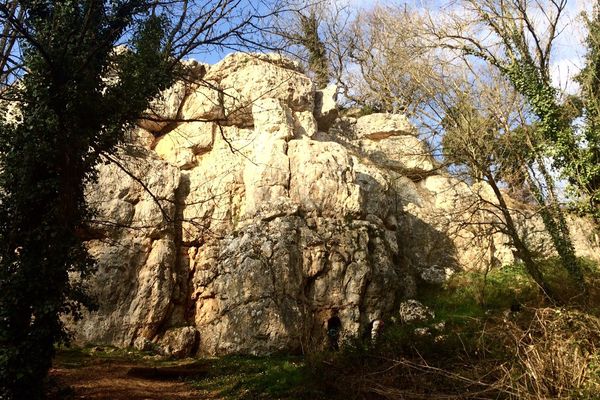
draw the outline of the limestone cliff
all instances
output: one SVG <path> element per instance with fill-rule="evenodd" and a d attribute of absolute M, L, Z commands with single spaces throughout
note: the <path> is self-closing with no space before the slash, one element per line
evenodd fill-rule
<path fill-rule="evenodd" d="M 476 226 L 458 222 L 473 211 L 464 205 L 471 196 L 490 196 L 485 187 L 470 187 L 443 174 L 406 118 L 400 115 L 375 114 L 357 118 L 338 118 L 332 90 L 315 91 L 313 83 L 294 63 L 276 56 L 233 54 L 214 66 L 186 63 L 196 83 L 178 83 L 157 100 L 113 161 L 99 166 L 99 182 L 88 190 L 89 203 L 98 210 L 97 220 L 90 228 L 88 246 L 101 268 L 90 284 L 100 303 L 100 309 L 71 324 L 78 341 L 142 347 L 155 346 L 167 354 L 271 353 L 280 350 L 307 350 L 324 345 L 328 319 L 338 317 L 344 335 L 360 334 L 373 320 L 397 314 L 400 301 L 414 296 L 419 281 L 438 283 L 458 268 L 476 268 L 482 263 L 507 263 L 514 260 L 506 238 L 499 234 L 483 236 Z M 597 254 L 597 238 L 586 237 L 585 224 L 574 224 L 579 253 L 590 256 Z"/>

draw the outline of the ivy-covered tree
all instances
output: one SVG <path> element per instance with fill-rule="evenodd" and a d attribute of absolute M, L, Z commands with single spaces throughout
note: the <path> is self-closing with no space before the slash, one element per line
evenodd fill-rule
<path fill-rule="evenodd" d="M 587 41 L 587 53 L 585 59 L 585 66 L 576 78 L 581 88 L 581 95 L 585 124 L 582 131 L 583 143 L 579 150 L 577 170 L 578 186 L 583 188 L 583 197 L 585 201 L 585 211 L 593 215 L 599 227 L 600 225 L 600 1 L 595 7 L 593 16 L 587 20 L 588 32 Z"/>
<path fill-rule="evenodd" d="M 303 8 L 294 10 L 282 20 L 277 21 L 277 25 L 273 33 L 275 40 L 283 42 L 290 56 L 298 58 L 307 68 L 318 88 L 324 88 L 330 82 L 330 62 L 326 45 L 322 37 L 321 26 L 325 17 L 324 8 L 328 3 L 315 3 Z"/>
<path fill-rule="evenodd" d="M 331 0 L 317 0 L 305 2 L 295 2 L 291 0 L 290 5 L 295 4 L 296 6 L 291 8 L 289 13 L 283 13 L 276 18 L 273 26 L 267 32 L 272 40 L 287 56 L 298 60 L 306 69 L 318 89 L 326 87 L 335 73 L 331 58 L 333 50 L 337 50 L 330 42 L 337 32 L 331 30 L 332 9 L 337 11 L 337 5 Z"/>
<path fill-rule="evenodd" d="M 451 106 L 446 109 L 442 124 L 445 132 L 442 141 L 444 158 L 456 176 L 477 188 L 483 183 L 485 187 L 491 189 L 494 200 L 487 199 L 475 191 L 480 200 L 469 202 L 460 212 L 470 214 L 482 213 L 485 217 L 475 223 L 489 225 L 491 232 L 496 231 L 505 234 L 528 273 L 549 301 L 557 301 L 556 296 L 546 282 L 539 266 L 538 260 L 519 223 L 519 217 L 527 217 L 529 204 L 527 196 L 521 198 L 523 209 L 518 211 L 514 205 L 515 191 L 519 189 L 529 192 L 532 163 L 523 144 L 535 134 L 535 130 L 528 128 L 515 110 L 522 106 L 520 96 L 510 90 L 498 90 L 502 85 L 502 81 L 493 81 L 496 85 L 485 82 L 477 81 L 471 88 L 456 94 Z M 508 187 L 513 198 L 506 196 Z"/>
<path fill-rule="evenodd" d="M 37 399 L 43 397 L 43 380 L 50 366 L 55 343 L 66 337 L 60 317 L 65 312 L 77 313 L 78 305 L 85 297 L 75 278 L 93 272 L 94 262 L 88 255 L 79 234 L 89 212 L 84 200 L 84 185 L 95 178 L 95 167 L 102 152 L 111 152 L 122 138 L 125 131 L 158 92 L 171 84 L 174 76 L 173 63 L 164 46 L 167 20 L 151 12 L 153 2 L 140 0 L 103 1 L 83 0 L 32 0 L 18 2 L 24 18 L 12 27 L 19 32 L 19 48 L 23 55 L 23 65 L 27 72 L 13 89 L 19 104 L 21 119 L 1 121 L 0 127 L 0 262 L 0 397 L 4 399 Z M 129 51 L 115 51 L 115 44 L 126 34 L 132 34 Z M 106 79 L 109 73 L 115 79 Z"/>
<path fill-rule="evenodd" d="M 298 15 L 301 32 L 296 36 L 298 43 L 305 47 L 308 53 L 308 63 L 310 70 L 315 74 L 315 82 L 318 88 L 323 88 L 329 83 L 329 62 L 327 56 L 325 45 L 319 34 L 319 21 L 315 10 L 311 9 L 307 16 L 301 13 Z"/>
<path fill-rule="evenodd" d="M 554 41 L 561 31 L 560 25 L 568 0 L 551 1 L 547 6 L 541 3 L 518 0 L 462 0 L 469 18 L 462 14 L 442 29 L 434 29 L 434 34 L 443 42 L 443 46 L 469 57 L 473 56 L 496 68 L 528 102 L 536 134 L 529 137 L 535 139 L 521 144 L 527 151 L 525 160 L 534 166 L 531 182 L 532 193 L 539 205 L 539 211 L 545 226 L 563 266 L 580 285 L 585 293 L 585 284 L 569 233 L 565 213 L 559 201 L 554 174 L 546 164 L 551 159 L 553 168 L 575 184 L 579 184 L 580 163 L 579 152 L 581 144 L 571 128 L 570 114 L 566 111 L 550 78 L 550 66 Z M 545 17 L 542 25 L 533 17 L 538 10 Z M 481 32 L 486 32 L 485 39 L 481 38 Z"/>

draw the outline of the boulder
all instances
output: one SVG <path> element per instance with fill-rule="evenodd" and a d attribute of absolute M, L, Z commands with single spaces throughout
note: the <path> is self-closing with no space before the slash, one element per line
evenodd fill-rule
<path fill-rule="evenodd" d="M 338 90 L 337 85 L 330 85 L 325 88 L 315 92 L 315 104 L 314 115 L 317 121 L 318 129 L 322 131 L 329 131 L 338 116 L 337 97 L 337 92 Z"/>
<path fill-rule="evenodd" d="M 450 269 L 444 268 L 437 265 L 435 265 L 428 267 L 420 269 L 420 276 L 423 281 L 429 284 L 437 285 L 441 285 L 447 281 L 449 277 L 454 272 Z"/>
<path fill-rule="evenodd" d="M 415 129 L 404 114 L 373 113 L 359 118 L 357 119 L 355 128 L 357 137 L 359 139 L 381 140 L 391 136 L 410 135 L 416 135 Z"/>
<path fill-rule="evenodd" d="M 189 122 L 180 124 L 174 129 L 170 131 L 166 134 L 156 139 L 154 150 L 161 158 L 173 165 L 181 169 L 189 169 L 196 164 L 196 155 L 204 153 L 210 150 L 213 143 L 216 130 L 216 124 L 208 122 Z"/>
<path fill-rule="evenodd" d="M 162 92 L 150 105 L 149 109 L 145 111 L 143 116 L 137 123 L 139 127 L 153 133 L 159 133 L 178 120 L 181 115 L 180 113 L 183 102 L 189 91 L 189 84 L 181 81 Z"/>
<path fill-rule="evenodd" d="M 279 99 L 293 111 L 312 111 L 314 107 L 314 84 L 307 76 L 301 73 L 298 65 L 280 56 L 255 54 L 233 53 L 211 68 L 205 77 L 205 81 L 210 83 L 221 92 L 224 115 L 224 123 L 244 127 L 253 126 L 252 111 L 252 106 L 255 101 L 265 98 Z"/>
<path fill-rule="evenodd" d="M 279 99 L 273 98 L 266 98 L 255 101 L 252 105 L 252 115 L 254 123 L 254 130 L 259 133 L 267 134 L 271 138 L 289 140 L 294 136 L 294 120 L 291 109 Z"/>
<path fill-rule="evenodd" d="M 436 166 L 434 160 L 428 147 L 423 141 L 412 135 L 399 135 L 375 140 L 362 140 L 358 141 L 359 147 L 365 156 L 372 162 L 383 168 L 400 172 L 414 180 L 420 180 L 429 176 Z"/>
<path fill-rule="evenodd" d="M 219 122 L 225 119 L 224 98 L 223 94 L 214 83 L 206 82 L 202 82 L 192 87 L 188 96 L 181 110 L 181 120 L 189 122 L 199 121 L 200 122 Z"/>
<path fill-rule="evenodd" d="M 166 331 L 162 337 L 158 342 L 159 350 L 161 354 L 166 356 L 180 358 L 191 356 L 196 349 L 198 338 L 198 332 L 193 326 L 187 326 L 186 327 L 172 328 Z"/>
<path fill-rule="evenodd" d="M 399 311 L 400 320 L 406 324 L 411 324 L 424 322 L 435 318 L 435 315 L 432 310 L 431 310 L 418 301 L 413 299 L 404 301 L 400 304 Z"/>
<path fill-rule="evenodd" d="M 296 112 L 293 112 L 294 120 L 294 132 L 296 139 L 304 136 L 311 137 L 315 135 L 318 131 L 317 122 L 313 113 L 309 111 L 300 111 Z"/>

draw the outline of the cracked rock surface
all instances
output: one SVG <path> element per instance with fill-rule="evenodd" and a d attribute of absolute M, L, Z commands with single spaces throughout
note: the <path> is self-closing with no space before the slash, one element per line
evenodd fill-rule
<path fill-rule="evenodd" d="M 484 242 L 476 224 L 458 223 L 473 213 L 465 206 L 473 196 L 491 196 L 487 187 L 470 187 L 444 174 L 407 118 L 401 115 L 375 114 L 356 119 L 335 116 L 334 93 L 317 94 L 310 79 L 292 62 L 274 55 L 232 54 L 213 67 L 189 62 L 190 70 L 199 83 L 178 84 L 164 93 L 148 112 L 153 121 L 142 120 L 117 156 L 118 164 L 99 165 L 99 181 L 88 188 L 88 203 L 97 210 L 97 220 L 89 227 L 88 248 L 98 262 L 99 272 L 88 282 L 99 303 L 99 310 L 69 323 L 79 342 L 161 349 L 164 354 L 267 354 L 279 351 L 308 351 L 325 346 L 328 320 L 339 317 L 342 337 L 363 334 L 371 322 L 396 315 L 403 300 L 414 298 L 419 283 L 442 284 L 446 276 L 461 268 L 478 268 L 482 262 L 506 264 L 515 261 L 507 238 L 498 232 Z M 598 255 L 597 238 L 590 237 L 583 220 L 573 224 L 578 253 L 589 256 Z M 542 245 L 548 239 L 541 236 L 537 239 Z"/>

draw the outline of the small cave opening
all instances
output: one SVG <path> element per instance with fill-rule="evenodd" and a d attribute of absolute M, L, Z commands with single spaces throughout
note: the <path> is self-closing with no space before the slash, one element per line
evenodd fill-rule
<path fill-rule="evenodd" d="M 339 341 L 342 325 L 340 318 L 337 316 L 333 316 L 327 320 L 327 334 L 329 342 L 329 349 L 335 351 L 339 350 Z"/>
<path fill-rule="evenodd" d="M 365 328 L 362 334 L 362 340 L 365 341 L 369 341 L 371 338 L 373 327 L 374 321 L 370 321 Z"/>

